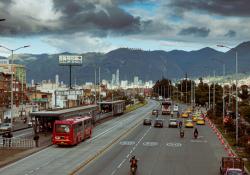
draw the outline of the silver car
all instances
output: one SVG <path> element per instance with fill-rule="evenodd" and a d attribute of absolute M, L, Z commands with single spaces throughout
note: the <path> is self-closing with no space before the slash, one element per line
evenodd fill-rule
<path fill-rule="evenodd" d="M 0 126 L 0 131 L 4 132 L 7 131 L 11 131 L 12 128 L 12 124 L 10 123 L 2 123 Z"/>

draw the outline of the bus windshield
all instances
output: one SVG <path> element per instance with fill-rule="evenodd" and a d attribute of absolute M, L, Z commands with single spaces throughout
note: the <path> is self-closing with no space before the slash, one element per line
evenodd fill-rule
<path fill-rule="evenodd" d="M 55 128 L 56 133 L 69 133 L 70 131 L 70 125 L 62 124 L 57 124 L 56 123 Z"/>

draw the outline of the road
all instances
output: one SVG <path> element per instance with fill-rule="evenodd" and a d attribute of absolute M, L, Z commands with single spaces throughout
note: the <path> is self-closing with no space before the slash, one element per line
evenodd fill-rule
<path fill-rule="evenodd" d="M 131 128 L 135 127 L 137 123 L 141 123 L 143 119 L 151 114 L 152 109 L 156 108 L 160 103 L 153 101 L 149 101 L 149 103 L 143 107 L 119 117 L 101 124 L 97 126 L 94 130 L 93 135 L 91 139 L 81 143 L 76 146 L 70 147 L 65 147 L 51 146 L 43 150 L 21 160 L 0 169 L 0 174 L 7 175 L 29 175 L 33 174 L 40 175 L 44 175 L 48 174 L 59 175 L 69 174 L 84 163 L 93 157 L 97 156 L 99 152 L 100 152 L 109 146 L 112 141 L 118 138 L 128 132 Z"/>
<path fill-rule="evenodd" d="M 199 133 L 199 139 L 193 139 L 193 129 L 185 129 L 185 137 L 181 139 L 179 136 L 179 129 L 175 128 L 168 128 L 168 121 L 169 117 L 165 116 L 160 116 L 158 117 L 164 119 L 164 128 L 155 128 L 151 126 L 146 126 L 140 125 L 135 129 L 125 138 L 120 141 L 114 146 L 96 159 L 92 161 L 89 165 L 81 169 L 77 174 L 82 175 L 125 175 L 129 174 L 129 160 L 133 154 L 139 159 L 137 175 L 205 175 L 218 175 L 219 173 L 220 160 L 222 156 L 228 156 L 216 136 L 208 126 L 197 126 Z"/>

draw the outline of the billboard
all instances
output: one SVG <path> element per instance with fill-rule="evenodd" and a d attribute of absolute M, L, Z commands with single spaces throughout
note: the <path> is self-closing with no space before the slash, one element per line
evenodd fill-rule
<path fill-rule="evenodd" d="M 59 55 L 59 65 L 66 66 L 70 66 L 70 65 L 74 66 L 78 66 L 82 65 L 82 56 L 74 55 Z"/>
<path fill-rule="evenodd" d="M 65 96 L 74 95 L 83 95 L 83 90 L 63 90 L 59 91 L 56 91 L 56 94 L 59 95 Z"/>

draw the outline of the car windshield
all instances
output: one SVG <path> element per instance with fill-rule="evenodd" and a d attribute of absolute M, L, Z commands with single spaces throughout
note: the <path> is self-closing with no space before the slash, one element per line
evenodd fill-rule
<path fill-rule="evenodd" d="M 170 122 L 177 122 L 177 120 L 175 119 L 170 119 Z"/>

